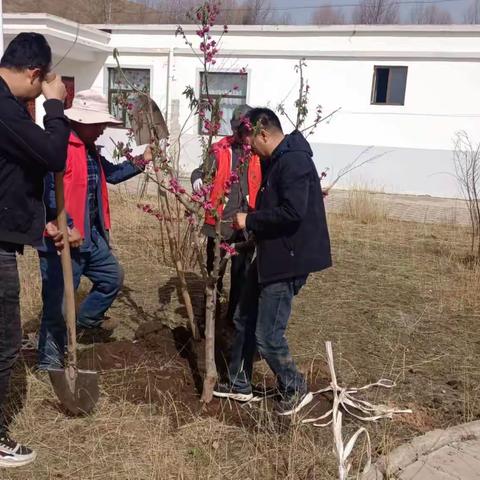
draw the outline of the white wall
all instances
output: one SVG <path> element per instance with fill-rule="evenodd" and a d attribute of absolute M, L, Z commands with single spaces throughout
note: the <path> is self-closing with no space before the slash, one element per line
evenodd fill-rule
<path fill-rule="evenodd" d="M 380 152 L 388 152 L 384 157 L 344 180 L 343 186 L 360 182 L 369 183 L 390 192 L 452 196 L 458 196 L 457 185 L 453 177 L 452 151 L 454 134 L 460 130 L 467 130 L 476 141 L 480 141 L 480 133 L 478 128 L 480 107 L 480 91 L 476 86 L 480 81 L 480 63 L 433 61 L 309 60 L 306 72 L 311 88 L 311 106 L 313 119 L 315 106 L 321 103 L 325 115 L 338 108 L 343 109 L 330 120 L 322 124 L 310 139 L 317 154 L 316 162 L 319 169 L 329 168 L 332 173 L 349 163 L 366 147 L 373 146 L 371 157 Z M 298 91 L 298 77 L 293 69 L 296 60 L 248 58 L 221 60 L 219 70 L 234 71 L 247 64 L 249 87 L 247 102 L 252 106 L 268 106 L 275 109 L 279 102 L 285 101 L 290 117 L 294 116 L 293 104 Z M 374 65 L 401 65 L 409 67 L 405 106 L 370 105 Z M 198 73 L 191 57 L 177 56 L 174 96 L 181 99 L 181 92 L 186 84 L 197 85 Z M 194 135 L 187 137 L 181 166 L 188 171 L 199 163 L 199 148 Z M 181 101 L 181 123 L 188 117 L 189 110 L 185 101 Z M 187 132 L 196 133 L 196 119 L 188 123 Z M 285 131 L 292 130 L 289 122 L 282 116 Z"/>
<path fill-rule="evenodd" d="M 239 28 L 223 38 L 221 46 L 223 53 L 214 69 L 218 71 L 238 71 L 245 66 L 248 73 L 248 103 L 252 106 L 268 106 L 273 109 L 281 102 L 285 102 L 288 111 L 293 115 L 293 104 L 298 91 L 298 77 L 293 68 L 299 57 L 306 56 L 308 65 L 304 73 L 311 86 L 311 106 L 313 119 L 315 106 L 321 103 L 325 115 L 337 108 L 342 108 L 330 121 L 324 123 L 310 139 L 319 169 L 329 168 L 332 176 L 368 146 L 372 146 L 371 154 L 387 152 L 382 158 L 345 179 L 343 185 L 361 182 L 392 192 L 453 196 L 459 195 L 453 175 L 452 158 L 453 138 L 457 131 L 466 130 L 474 141 L 480 141 L 479 121 L 480 115 L 480 28 L 437 31 L 408 31 L 400 29 L 387 31 L 389 27 L 380 27 L 378 31 L 362 30 L 354 34 L 347 28 L 343 31 L 308 29 L 302 32 L 292 28 L 285 32 L 273 31 L 256 32 Z M 198 93 L 200 64 L 179 37 L 175 38 L 173 26 L 162 30 L 147 26 L 142 31 L 113 27 L 110 46 L 119 48 L 123 67 L 151 68 L 151 95 L 164 112 L 167 106 L 168 49 L 173 48 L 174 56 L 171 71 L 170 112 L 173 104 L 179 103 L 179 117 L 170 119 L 170 127 L 185 125 L 182 145 L 181 168 L 188 172 L 199 163 L 200 149 L 197 136 L 197 118 L 189 119 L 188 104 L 182 93 L 187 85 L 194 86 Z M 376 65 L 408 66 L 405 106 L 370 105 L 373 72 Z M 98 56 L 95 62 L 64 62 L 61 67 L 62 74 L 75 76 L 77 89 L 95 87 L 107 93 L 107 67 L 116 65 L 113 57 Z M 292 127 L 282 118 L 286 132 Z M 191 34 L 192 41 L 198 44 L 197 37 Z"/>

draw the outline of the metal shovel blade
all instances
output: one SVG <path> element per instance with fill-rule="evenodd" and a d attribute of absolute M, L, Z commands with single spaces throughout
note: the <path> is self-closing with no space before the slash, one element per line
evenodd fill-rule
<path fill-rule="evenodd" d="M 74 369 L 67 367 L 64 369 L 48 369 L 51 382 L 55 393 L 62 404 L 71 414 L 76 416 L 88 414 L 93 411 L 98 400 L 100 394 L 99 390 L 98 373 L 94 371 Z"/>
<path fill-rule="evenodd" d="M 168 138 L 169 134 L 168 128 L 164 118 L 157 104 L 151 99 L 151 98 L 141 95 L 133 102 L 133 106 L 131 114 L 131 124 L 135 137 L 136 144 L 141 145 L 150 144 L 152 141 L 152 133 L 151 129 L 154 128 L 159 139 L 164 139 Z"/>

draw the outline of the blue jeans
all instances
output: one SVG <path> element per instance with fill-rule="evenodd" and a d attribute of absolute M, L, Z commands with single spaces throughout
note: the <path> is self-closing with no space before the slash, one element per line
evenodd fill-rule
<path fill-rule="evenodd" d="M 94 227 L 91 234 L 91 249 L 87 252 L 80 252 L 77 248 L 71 251 L 75 291 L 78 287 L 83 274 L 94 284 L 89 294 L 80 306 L 77 315 L 77 326 L 85 328 L 93 328 L 101 325 L 105 313 L 113 303 L 123 284 L 123 272 L 121 267 L 104 238 Z M 60 257 L 55 253 L 49 253 L 39 252 L 42 281 L 42 288 L 43 310 L 39 340 L 38 361 L 40 369 L 56 368 L 63 366 L 66 341 L 66 328 L 63 316 L 63 294 L 64 290 L 62 269 Z"/>
<path fill-rule="evenodd" d="M 229 380 L 235 388 L 246 393 L 251 392 L 251 385 L 254 355 L 257 350 L 276 376 L 280 393 L 287 396 L 297 393 L 304 393 L 308 390 L 304 377 L 298 370 L 290 354 L 285 334 L 291 311 L 292 300 L 306 282 L 307 276 L 300 277 L 267 284 L 259 284 L 256 262 L 254 262 L 249 269 L 247 281 L 238 306 L 234 315 L 235 334 L 229 367 Z"/>

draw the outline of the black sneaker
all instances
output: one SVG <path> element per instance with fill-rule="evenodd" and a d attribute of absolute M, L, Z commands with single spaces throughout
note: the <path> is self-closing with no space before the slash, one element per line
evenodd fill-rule
<path fill-rule="evenodd" d="M 247 402 L 253 399 L 253 395 L 252 391 L 247 389 L 243 390 L 238 389 L 228 383 L 217 383 L 212 394 L 216 397 L 221 398 L 227 398 L 241 402 Z"/>
<path fill-rule="evenodd" d="M 260 402 L 267 399 L 275 399 L 279 394 L 277 387 L 267 387 L 264 385 L 260 384 L 258 385 L 252 385 L 252 391 L 253 397 L 251 401 L 254 402 Z"/>
<path fill-rule="evenodd" d="M 297 413 L 304 407 L 310 403 L 313 399 L 313 395 L 310 391 L 305 393 L 296 393 L 288 397 L 284 397 L 278 401 L 276 405 L 275 410 L 278 415 L 285 416 L 293 415 Z"/>
<path fill-rule="evenodd" d="M 36 452 L 18 443 L 9 437 L 7 433 L 3 433 L 0 437 L 0 467 L 17 467 L 24 466 L 34 461 L 36 457 Z"/>

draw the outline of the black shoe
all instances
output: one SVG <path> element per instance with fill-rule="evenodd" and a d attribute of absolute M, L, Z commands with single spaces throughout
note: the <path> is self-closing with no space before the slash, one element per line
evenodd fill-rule
<path fill-rule="evenodd" d="M 24 466 L 34 461 L 36 457 L 36 452 L 18 443 L 9 437 L 7 433 L 2 433 L 0 437 L 0 467 L 17 467 Z"/>
<path fill-rule="evenodd" d="M 293 415 L 297 413 L 304 407 L 310 403 L 313 399 L 313 394 L 310 392 L 303 393 L 296 393 L 287 397 L 284 397 L 279 400 L 276 405 L 275 410 L 278 415 L 285 416 Z"/>
<path fill-rule="evenodd" d="M 269 398 L 276 397 L 279 393 L 279 392 L 277 387 L 268 387 L 262 384 L 252 385 L 252 392 L 254 396 L 255 397 L 259 396 L 257 397 Z"/>
<path fill-rule="evenodd" d="M 220 398 L 227 398 L 241 402 L 247 402 L 253 399 L 253 395 L 252 391 L 247 389 L 243 390 L 238 389 L 228 383 L 216 383 L 213 393 L 214 396 Z"/>

